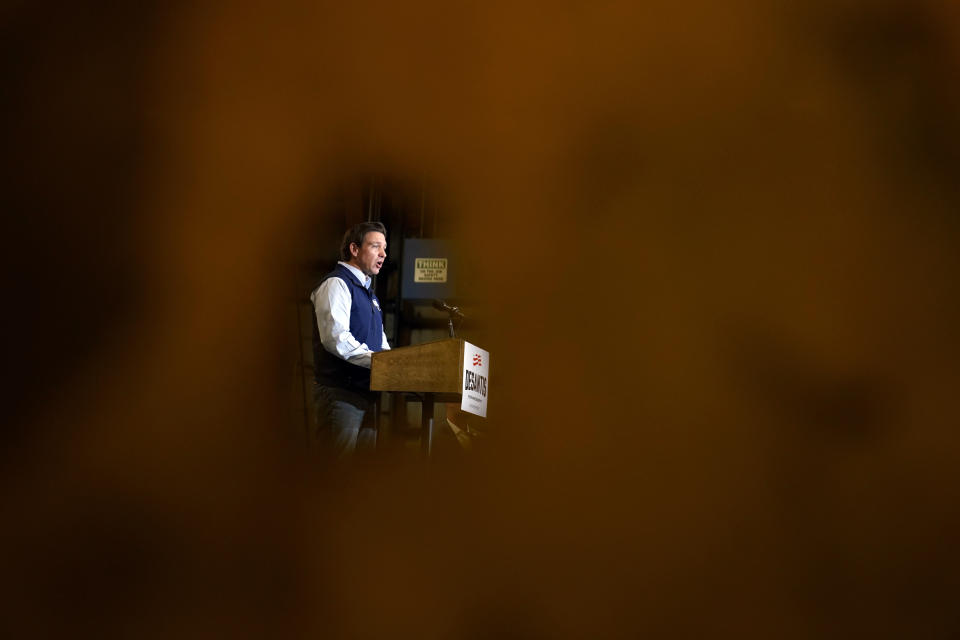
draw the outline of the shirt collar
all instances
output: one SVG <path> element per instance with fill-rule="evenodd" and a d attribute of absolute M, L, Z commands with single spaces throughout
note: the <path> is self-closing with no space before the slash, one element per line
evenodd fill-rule
<path fill-rule="evenodd" d="M 369 289 L 372 279 L 371 277 L 367 276 L 359 269 L 352 265 L 342 261 L 338 261 L 338 264 L 342 265 L 352 272 L 356 276 L 358 281 L 362 283 L 365 288 Z"/>

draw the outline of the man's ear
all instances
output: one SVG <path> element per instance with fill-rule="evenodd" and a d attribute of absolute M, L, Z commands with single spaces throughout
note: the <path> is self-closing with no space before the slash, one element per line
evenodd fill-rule
<path fill-rule="evenodd" d="M 355 243 L 351 243 L 349 247 L 350 252 L 353 257 L 357 257 L 359 253 L 359 248 L 357 244 Z"/>

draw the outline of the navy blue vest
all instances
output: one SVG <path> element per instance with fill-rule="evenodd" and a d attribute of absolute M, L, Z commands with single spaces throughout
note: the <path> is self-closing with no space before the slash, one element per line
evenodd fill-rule
<path fill-rule="evenodd" d="M 339 263 L 332 272 L 323 277 L 313 290 L 329 278 L 336 277 L 344 281 L 350 290 L 351 302 L 349 330 L 356 340 L 367 345 L 374 352 L 382 350 L 383 322 L 379 302 L 371 288 L 367 289 L 350 270 Z M 364 391 L 369 391 L 370 377 L 370 369 L 351 364 L 327 351 L 322 345 L 316 320 L 313 320 L 313 348 L 315 380 L 322 385 Z"/>

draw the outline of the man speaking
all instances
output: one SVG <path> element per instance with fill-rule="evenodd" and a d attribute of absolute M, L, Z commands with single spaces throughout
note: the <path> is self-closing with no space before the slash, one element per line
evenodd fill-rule
<path fill-rule="evenodd" d="M 351 454 L 357 448 L 373 448 L 377 434 L 372 427 L 364 427 L 364 418 L 373 405 L 375 394 L 369 390 L 371 358 L 373 352 L 389 349 L 383 326 L 382 314 L 378 300 L 371 287 L 372 277 L 378 274 L 384 263 L 386 255 L 386 229 L 381 222 L 363 222 L 347 230 L 340 246 L 340 260 L 335 269 L 324 277 L 310 295 L 315 311 L 316 321 L 313 325 L 313 348 L 315 379 L 314 396 L 317 420 L 316 438 L 339 457 Z"/>

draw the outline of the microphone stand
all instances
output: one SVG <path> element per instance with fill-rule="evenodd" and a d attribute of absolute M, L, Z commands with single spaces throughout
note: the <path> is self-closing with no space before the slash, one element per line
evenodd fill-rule
<path fill-rule="evenodd" d="M 434 308 L 448 312 L 448 320 L 449 338 L 455 338 L 454 320 L 454 316 L 463 318 L 463 315 L 457 307 L 448 305 L 447 303 L 441 300 L 434 300 L 433 304 Z"/>

